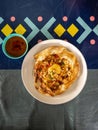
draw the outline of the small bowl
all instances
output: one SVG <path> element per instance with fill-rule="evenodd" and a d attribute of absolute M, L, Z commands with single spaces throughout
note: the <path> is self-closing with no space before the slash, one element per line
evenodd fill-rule
<path fill-rule="evenodd" d="M 5 38 L 2 44 L 2 49 L 4 54 L 9 58 L 14 59 L 18 59 L 22 57 L 27 53 L 28 49 L 28 43 L 25 37 L 20 34 L 12 33 L 14 34 L 11 34 Z"/>
<path fill-rule="evenodd" d="M 22 76 L 22 80 L 24 85 L 26 89 L 31 95 L 32 96 L 39 101 L 47 104 L 55 105 L 65 103 L 70 101 L 76 97 L 81 92 L 85 85 L 87 78 L 87 65 L 85 60 L 82 54 L 79 50 L 79 49 L 75 47 L 75 46 L 70 43 L 66 41 L 55 39 L 51 39 L 53 40 L 46 40 L 41 42 L 37 44 L 32 48 L 31 49 L 25 57 L 23 62 L 21 72 Z M 79 76 L 71 86 L 72 87 L 69 87 L 66 91 L 59 95 L 53 97 L 44 95 L 44 94 L 39 93 L 36 89 L 34 85 L 33 69 L 34 63 L 34 55 L 39 52 L 45 49 L 46 48 L 50 47 L 51 46 L 63 46 L 65 47 L 74 53 L 77 57 L 80 64 L 80 74 Z"/>

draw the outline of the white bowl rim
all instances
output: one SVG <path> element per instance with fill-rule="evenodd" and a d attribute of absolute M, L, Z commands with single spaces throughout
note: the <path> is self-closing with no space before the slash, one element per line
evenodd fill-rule
<path fill-rule="evenodd" d="M 26 89 L 29 93 L 32 96 L 39 101 L 47 104 L 55 105 L 62 104 L 68 102 L 72 100 L 77 96 L 78 96 L 84 87 L 87 79 L 87 65 L 85 59 L 83 55 L 77 47 L 76 47 L 72 44 L 66 41 L 58 39 L 48 39 L 50 40 L 45 40 L 41 42 L 36 44 L 36 45 L 32 47 L 25 57 L 23 63 L 22 62 L 21 74 L 23 83 Z M 71 50 L 71 51 L 76 50 L 73 52 L 77 51 L 75 52 L 78 53 L 80 60 L 82 64 L 83 69 L 81 74 L 82 76 L 82 81 L 78 88 L 74 91 L 73 92 L 71 96 L 71 93 L 69 97 L 67 94 L 66 98 L 62 97 L 61 99 L 60 96 L 60 95 L 56 97 L 49 97 L 45 95 L 43 95 L 38 92 L 40 96 L 38 96 L 38 97 L 33 94 L 35 93 L 33 93 L 29 90 L 27 84 L 26 86 L 26 81 L 24 79 L 24 73 L 25 65 L 27 58 L 32 51 L 33 50 L 34 50 L 38 47 L 42 48 L 40 49 L 43 50 L 42 47 L 43 49 L 44 45 L 50 45 L 47 47 L 52 46 L 54 46 L 51 44 L 55 44 L 59 46 L 60 45 L 61 47 L 61 45 L 67 48 L 69 48 L 70 46 Z M 39 98 L 40 97 L 42 98 Z"/>

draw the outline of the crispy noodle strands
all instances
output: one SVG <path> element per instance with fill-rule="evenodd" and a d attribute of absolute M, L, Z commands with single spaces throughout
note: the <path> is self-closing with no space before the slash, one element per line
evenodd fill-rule
<path fill-rule="evenodd" d="M 53 46 L 48 48 L 38 53 L 34 56 L 35 61 L 34 70 L 34 74 L 35 86 L 36 88 L 40 93 L 52 96 L 58 95 L 62 93 L 68 89 L 78 77 L 79 76 L 80 68 L 79 63 L 75 54 L 64 47 L 62 46 Z"/>

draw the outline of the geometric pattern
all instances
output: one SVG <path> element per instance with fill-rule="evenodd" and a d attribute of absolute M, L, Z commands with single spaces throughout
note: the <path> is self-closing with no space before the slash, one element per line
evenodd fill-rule
<path fill-rule="evenodd" d="M 44 37 L 45 35 L 47 39 L 53 39 L 54 37 L 49 33 L 48 29 L 53 25 L 56 20 L 53 16 L 42 28 L 41 31 L 44 35 Z"/>
<path fill-rule="evenodd" d="M 13 29 L 7 24 L 1 29 L 3 30 L 1 30 L 4 35 L 7 36 L 13 32 Z"/>
<path fill-rule="evenodd" d="M 25 23 L 30 27 L 32 31 L 31 32 L 27 37 L 27 41 L 30 42 L 36 35 L 39 31 L 39 30 L 35 24 L 34 24 L 27 16 L 24 20 Z"/>
<path fill-rule="evenodd" d="M 81 36 L 77 39 L 77 41 L 79 44 L 82 43 L 83 40 L 90 34 L 92 30 L 85 22 L 81 17 L 79 17 L 75 20 L 83 27 L 84 31 Z"/>
<path fill-rule="evenodd" d="M 67 30 L 68 34 L 69 33 L 73 38 L 79 30 L 74 24 L 71 24 Z"/>
<path fill-rule="evenodd" d="M 0 17 L 0 24 L 4 21 L 2 17 Z"/>
<path fill-rule="evenodd" d="M 48 39 L 52 39 L 54 38 L 50 32 L 49 31 L 49 30 L 55 22 L 57 20 L 53 17 L 50 18 L 49 21 L 47 21 L 45 25 L 40 29 L 27 17 L 24 19 L 24 21 L 28 26 L 31 30 L 31 31 L 26 38 L 27 38 L 27 41 L 30 42 L 39 32 L 39 31 Z M 81 27 L 82 27 L 84 31 L 83 30 L 82 34 L 78 34 L 81 35 L 76 39 L 77 43 L 81 44 L 88 36 L 92 31 L 98 36 L 98 24 L 92 29 L 93 28 L 89 27 L 89 25 L 79 16 L 76 20 L 80 26 Z M 65 32 L 70 34 L 71 37 L 74 37 L 79 31 L 80 30 L 79 27 L 76 26 L 74 22 L 74 25 L 73 23 L 68 26 L 66 30 L 63 24 L 62 26 L 60 23 L 57 23 L 56 27 L 53 30 L 55 34 L 59 37 L 61 37 Z M 13 29 L 9 26 L 11 25 L 7 24 L 1 29 L 1 32 L 6 36 L 7 36 L 13 32 Z M 22 24 L 19 24 L 14 31 L 17 33 L 24 35 L 24 34 L 27 30 L 25 28 Z M 0 23 L 1 25 L 4 20 L 1 16 L 0 18 Z M 0 44 L 1 44 L 3 40 L 0 36 Z"/>
<path fill-rule="evenodd" d="M 2 17 L 0 17 L 0 24 L 4 21 Z M 0 36 L 0 45 L 3 41 L 1 37 Z"/>
<path fill-rule="evenodd" d="M 15 30 L 16 33 L 23 35 L 26 31 L 26 29 L 22 26 L 24 25 L 19 24 Z"/>
<path fill-rule="evenodd" d="M 93 30 L 93 31 L 98 37 L 98 26 L 97 24 Z"/>
<path fill-rule="evenodd" d="M 3 41 L 1 37 L 0 38 L 0 43 L 1 45 Z"/>
<path fill-rule="evenodd" d="M 65 29 L 61 24 L 58 24 L 54 30 L 55 34 L 56 33 L 60 38 L 66 30 Z"/>
<path fill-rule="evenodd" d="M 53 16 L 41 29 L 38 29 L 38 28 L 27 16 L 24 20 L 26 24 L 30 27 L 32 31 L 31 32 L 27 37 L 27 41 L 30 42 L 38 33 L 40 30 L 44 35 L 44 37 L 45 35 L 47 39 L 53 39 L 53 37 L 49 32 L 48 30 L 56 20 Z"/>

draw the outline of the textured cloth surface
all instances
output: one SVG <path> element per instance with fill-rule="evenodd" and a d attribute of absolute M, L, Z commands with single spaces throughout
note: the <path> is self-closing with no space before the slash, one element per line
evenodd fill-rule
<path fill-rule="evenodd" d="M 98 70 L 88 70 L 88 78 L 85 87 L 81 93 L 73 100 L 67 103 L 60 105 L 54 105 L 56 106 L 44 104 L 36 100 L 28 94 L 28 93 L 24 87 L 24 86 L 21 79 L 21 71 L 19 70 L 1 70 L 0 73 L 0 130 L 98 130 L 98 86 L 97 88 L 98 80 L 97 76 L 98 74 Z"/>

